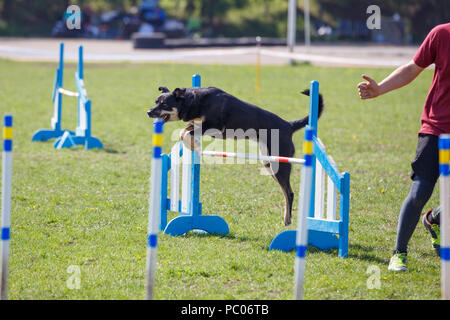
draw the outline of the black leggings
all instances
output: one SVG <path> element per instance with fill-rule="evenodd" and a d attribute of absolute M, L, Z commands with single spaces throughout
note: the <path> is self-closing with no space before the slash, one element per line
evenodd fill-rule
<path fill-rule="evenodd" d="M 402 206 L 399 217 L 395 250 L 399 252 L 407 253 L 407 245 L 413 233 L 420 218 L 420 216 L 425 205 L 432 195 L 435 183 L 429 181 L 421 178 L 416 174 L 414 177 L 409 193 L 405 199 Z"/>

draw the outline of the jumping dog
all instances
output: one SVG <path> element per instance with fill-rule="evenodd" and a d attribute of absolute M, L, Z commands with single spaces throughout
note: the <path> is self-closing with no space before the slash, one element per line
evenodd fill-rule
<path fill-rule="evenodd" d="M 167 87 L 158 87 L 162 93 L 155 101 L 156 105 L 146 113 L 151 118 L 162 118 L 165 122 L 182 120 L 189 123 L 182 131 L 180 135 L 184 145 L 192 150 L 197 148 L 194 136 L 197 132 L 196 127 L 200 128 L 198 134 L 207 134 L 213 131 L 215 138 L 230 138 L 225 132 L 230 130 L 241 130 L 246 131 L 252 128 L 256 133 L 256 141 L 262 154 L 289 157 L 294 157 L 295 149 L 292 139 L 293 134 L 307 125 L 309 116 L 293 121 L 285 121 L 275 114 L 251 104 L 240 100 L 218 88 L 213 87 L 195 88 L 176 88 L 172 93 Z M 294 195 L 290 183 L 291 163 L 279 163 L 278 170 L 274 171 L 270 162 L 262 162 L 275 180 L 279 183 L 285 198 L 284 222 L 286 226 L 291 224 L 292 206 Z M 278 130 L 279 142 L 278 154 L 272 154 L 272 139 L 263 138 L 258 134 L 263 128 L 267 131 L 269 138 L 271 130 Z M 324 106 L 322 95 L 319 95 L 319 104 L 318 117 L 322 114 Z M 308 88 L 301 93 L 309 96 Z"/>

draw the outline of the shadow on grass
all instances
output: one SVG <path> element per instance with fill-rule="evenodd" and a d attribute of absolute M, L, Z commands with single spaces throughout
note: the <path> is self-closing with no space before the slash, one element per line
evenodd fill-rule
<path fill-rule="evenodd" d="M 126 152 L 124 151 L 120 151 L 110 148 L 104 148 L 104 150 L 103 148 L 104 152 L 111 154 L 126 154 Z"/>
<path fill-rule="evenodd" d="M 183 235 L 183 237 L 190 238 L 208 238 L 213 237 L 225 239 L 236 240 L 240 242 L 245 242 L 250 241 L 257 242 L 261 239 L 260 238 L 245 236 L 238 236 L 234 233 L 230 233 L 225 235 L 219 234 L 211 234 L 205 231 L 199 230 L 192 230 L 194 231 L 190 231 Z"/>
<path fill-rule="evenodd" d="M 111 154 L 126 154 L 126 152 L 124 151 L 119 151 L 115 149 L 109 148 L 105 148 L 105 147 L 101 149 L 97 148 L 93 148 L 88 151 L 101 152 L 103 152 Z M 62 149 L 73 151 L 71 152 L 76 152 L 80 150 L 85 150 L 85 147 L 82 145 L 78 145 L 68 148 L 64 148 Z M 35 142 L 45 145 L 54 147 L 55 140 L 53 139 L 54 140 L 38 141 Z"/>
<path fill-rule="evenodd" d="M 124 151 L 119 151 L 114 149 L 108 148 L 94 148 L 87 150 L 83 147 L 85 146 L 78 146 L 75 148 L 76 147 L 67 148 L 70 150 L 76 152 L 80 150 L 83 150 L 96 153 L 102 153 L 102 152 L 110 154 L 126 154 L 126 152 Z"/>
<path fill-rule="evenodd" d="M 389 263 L 390 255 L 385 258 L 378 257 L 376 254 L 380 251 L 375 248 L 370 246 L 364 246 L 357 244 L 353 244 L 349 246 L 349 253 L 348 257 L 369 262 L 377 263 L 382 264 L 387 264 Z"/>
<path fill-rule="evenodd" d="M 372 263 L 385 264 L 389 263 L 390 256 L 386 256 L 385 258 L 379 257 L 376 254 L 380 251 L 375 248 L 370 246 L 364 246 L 357 244 L 352 244 L 349 248 L 348 258 L 351 258 L 369 262 Z M 253 242 L 257 245 L 261 242 L 261 238 L 257 237 L 253 237 L 245 235 L 238 235 L 231 233 L 226 235 L 212 234 L 202 231 L 191 231 L 182 236 L 189 238 L 205 238 L 214 237 L 233 240 L 236 240 L 240 242 Z M 308 246 L 308 253 L 312 254 L 321 253 L 336 257 L 338 256 L 338 249 L 322 250 L 316 247 L 312 246 Z M 259 248 L 269 252 L 270 241 L 267 241 L 267 244 L 259 245 Z M 289 251 L 293 252 L 294 250 Z"/>
<path fill-rule="evenodd" d="M 351 245 L 349 248 L 348 258 L 352 258 L 369 262 L 373 263 L 388 264 L 390 256 L 384 259 L 376 256 L 377 250 L 372 247 L 364 247 L 360 245 Z M 329 255 L 333 257 L 338 257 L 338 249 L 336 248 L 328 250 L 322 250 L 316 247 L 309 245 L 307 250 L 309 254 L 317 254 L 319 253 Z M 267 250 L 270 248 L 267 246 L 263 248 Z M 293 252 L 294 250 L 289 251 Z"/>
<path fill-rule="evenodd" d="M 199 230 L 193 230 L 189 231 L 181 236 L 181 237 L 188 238 L 209 238 L 213 237 L 218 238 L 226 238 L 230 235 L 214 234 L 212 234 L 202 230 L 197 229 Z"/>
<path fill-rule="evenodd" d="M 251 237 L 247 235 L 241 236 L 239 236 L 233 233 L 231 233 L 223 237 L 226 238 L 233 240 L 237 240 L 240 242 L 245 242 L 249 241 L 256 242 L 260 241 L 261 239 L 257 237 Z M 268 247 L 267 248 L 268 250 Z"/>
<path fill-rule="evenodd" d="M 323 250 L 320 249 L 316 247 L 309 245 L 308 244 L 307 252 L 308 254 L 323 253 L 327 254 L 328 255 L 337 256 L 338 254 L 338 253 L 337 249 Z M 274 251 L 287 253 L 296 251 L 293 249 L 287 252 L 286 252 L 278 250 L 272 250 Z M 264 249 L 269 250 L 269 246 L 265 246 Z"/>

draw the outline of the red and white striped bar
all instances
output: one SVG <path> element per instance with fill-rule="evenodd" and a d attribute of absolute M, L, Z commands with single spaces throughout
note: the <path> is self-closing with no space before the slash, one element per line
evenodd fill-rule
<path fill-rule="evenodd" d="M 79 95 L 79 93 L 68 90 L 61 88 L 59 88 L 58 91 L 60 93 L 67 96 L 78 97 Z"/>
<path fill-rule="evenodd" d="M 226 157 L 235 158 L 239 158 L 255 160 L 260 160 L 272 162 L 287 163 L 295 163 L 302 164 L 306 161 L 304 159 L 276 156 L 269 156 L 250 154 L 234 153 L 226 152 L 204 151 L 200 152 L 203 156 Z"/>

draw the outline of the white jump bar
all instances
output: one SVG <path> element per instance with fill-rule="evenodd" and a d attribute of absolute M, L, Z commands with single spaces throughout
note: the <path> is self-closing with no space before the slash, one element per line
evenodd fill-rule
<path fill-rule="evenodd" d="M 59 87 L 58 92 L 64 95 L 76 97 L 80 96 L 78 92 L 74 92 L 61 88 L 60 89 Z"/>

